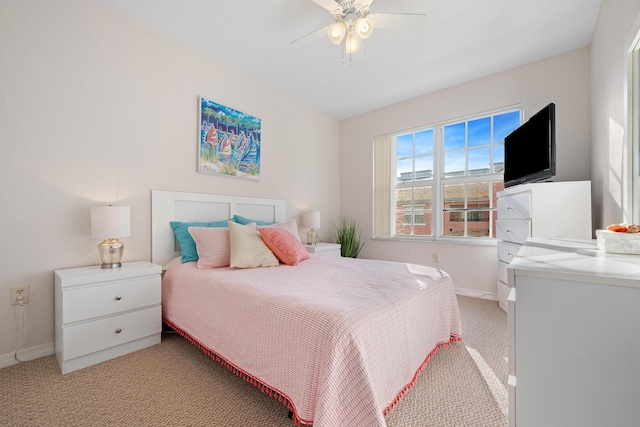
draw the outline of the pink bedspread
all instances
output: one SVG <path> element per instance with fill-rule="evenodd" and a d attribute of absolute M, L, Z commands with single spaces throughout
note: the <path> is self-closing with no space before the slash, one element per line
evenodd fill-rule
<path fill-rule="evenodd" d="M 296 423 L 312 423 L 316 427 L 355 426 L 385 426 L 384 418 L 411 386 L 430 357 L 440 348 L 460 338 L 459 310 L 450 277 L 444 272 L 426 267 L 408 264 L 327 256 L 314 256 L 298 265 L 249 269 L 197 269 L 195 262 L 185 263 L 173 262 L 163 279 L 163 314 L 166 321 L 210 354 L 242 377 L 284 401 L 293 412 Z"/>

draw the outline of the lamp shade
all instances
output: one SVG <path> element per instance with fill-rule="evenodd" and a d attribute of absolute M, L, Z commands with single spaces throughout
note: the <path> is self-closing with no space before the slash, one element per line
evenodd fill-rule
<path fill-rule="evenodd" d="M 346 36 L 345 47 L 345 53 L 350 54 L 360 51 L 361 47 L 361 39 L 354 31 L 350 31 Z"/>
<path fill-rule="evenodd" d="M 338 45 L 341 43 L 346 33 L 346 25 L 342 22 L 337 22 L 329 26 L 328 35 L 329 39 L 333 44 Z"/>
<path fill-rule="evenodd" d="M 356 32 L 362 39 L 366 39 L 370 37 L 373 31 L 374 26 L 372 20 L 368 18 L 358 18 L 355 23 Z"/>
<path fill-rule="evenodd" d="M 91 208 L 91 237 L 100 239 L 111 238 L 127 237 L 131 235 L 130 227 L 130 207 L 126 206 L 100 206 Z"/>
<path fill-rule="evenodd" d="M 311 211 L 309 212 L 305 212 L 301 215 L 303 215 L 303 227 L 306 228 L 320 228 L 320 212 L 318 211 Z"/>

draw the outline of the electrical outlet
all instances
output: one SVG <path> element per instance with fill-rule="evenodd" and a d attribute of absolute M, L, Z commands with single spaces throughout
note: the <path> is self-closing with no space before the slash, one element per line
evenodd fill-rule
<path fill-rule="evenodd" d="M 25 285 L 27 286 L 13 287 L 11 289 L 11 305 L 20 305 L 25 304 L 29 302 L 29 285 Z"/>
<path fill-rule="evenodd" d="M 439 253 L 437 252 L 433 252 L 432 254 L 432 258 L 433 262 L 438 263 L 439 263 Z"/>

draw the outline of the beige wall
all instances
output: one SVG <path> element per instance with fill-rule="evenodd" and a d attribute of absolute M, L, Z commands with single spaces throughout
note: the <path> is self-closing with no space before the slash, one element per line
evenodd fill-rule
<path fill-rule="evenodd" d="M 339 122 L 208 58 L 167 39 L 88 0 L 4 0 L 0 17 L 0 291 L 0 354 L 53 343 L 54 269 L 98 264 L 96 247 L 99 241 L 90 238 L 89 207 L 115 201 L 132 207 L 132 236 L 121 240 L 125 243 L 124 261 L 150 260 L 150 189 L 158 189 L 287 199 L 287 215 L 294 217 L 307 208 L 322 211 L 321 238 L 330 240 L 330 224 L 339 216 Z M 200 95 L 262 118 L 262 179 L 258 182 L 196 173 L 198 130 L 198 99 Z M 11 286 L 30 285 L 30 303 L 24 307 L 24 340 L 21 336 L 22 312 L 9 304 Z"/>
<path fill-rule="evenodd" d="M 630 41 L 640 29 L 637 22 L 640 11 L 640 2 L 636 0 L 603 0 L 591 44 L 591 70 L 592 122 L 591 126 L 592 142 L 591 150 L 592 186 L 592 197 L 595 228 L 602 228 L 609 224 L 630 221 L 630 197 L 627 113 L 627 73 L 628 59 L 627 50 L 630 46 Z"/>
<path fill-rule="evenodd" d="M 556 103 L 557 127 L 557 181 L 590 180 L 590 143 L 589 48 L 583 48 L 441 91 L 416 98 L 342 121 L 341 126 L 341 210 L 343 215 L 351 215 L 360 218 L 363 238 L 370 239 L 372 235 L 372 147 L 372 140 L 376 136 L 518 104 L 523 105 L 526 119 L 550 102 Z M 418 263 L 433 266 L 432 252 L 440 253 L 440 268 L 450 273 L 457 288 L 465 289 L 476 295 L 494 295 L 496 291 L 496 247 L 447 243 L 368 240 L 363 249 L 362 257 Z"/>

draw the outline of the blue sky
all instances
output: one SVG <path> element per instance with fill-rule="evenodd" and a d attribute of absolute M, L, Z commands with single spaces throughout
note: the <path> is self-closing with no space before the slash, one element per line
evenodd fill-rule
<path fill-rule="evenodd" d="M 504 161 L 504 150 L 503 145 L 504 137 L 520 125 L 520 111 L 513 111 L 502 114 L 444 126 L 445 174 L 464 171 L 468 159 L 468 166 L 469 170 L 490 168 L 491 162 L 491 146 L 493 143 L 494 157 L 493 161 L 499 163 Z M 397 158 L 425 155 L 425 157 L 416 158 L 415 170 L 433 169 L 434 129 L 430 129 L 397 136 Z M 414 166 L 412 159 L 398 160 L 397 167 L 398 176 L 401 172 L 411 172 Z M 493 136 L 491 135 L 493 121 Z"/>

